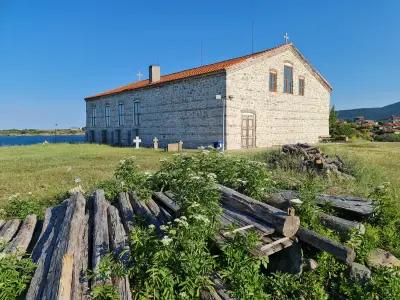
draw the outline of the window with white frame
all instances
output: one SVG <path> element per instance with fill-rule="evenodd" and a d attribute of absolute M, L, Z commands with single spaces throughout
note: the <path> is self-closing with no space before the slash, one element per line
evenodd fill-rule
<path fill-rule="evenodd" d="M 110 127 L 111 123 L 111 109 L 109 104 L 106 104 L 105 109 L 105 119 L 106 127 Z"/>
<path fill-rule="evenodd" d="M 96 107 L 94 104 L 91 109 L 91 126 L 94 127 L 96 126 Z"/>
<path fill-rule="evenodd" d="M 139 126 L 140 125 L 139 114 L 139 102 L 137 101 L 136 100 L 133 104 L 133 116 L 134 124 L 135 126 Z"/>
<path fill-rule="evenodd" d="M 123 103 L 119 103 L 118 106 L 118 122 L 119 126 L 123 126 L 124 124 L 124 105 Z"/>

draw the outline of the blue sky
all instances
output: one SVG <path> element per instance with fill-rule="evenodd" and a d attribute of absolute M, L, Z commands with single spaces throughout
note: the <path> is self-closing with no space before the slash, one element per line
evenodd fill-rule
<path fill-rule="evenodd" d="M 268 48 L 283 42 L 283 36 L 286 31 L 294 43 L 312 63 L 333 85 L 332 103 L 339 109 L 380 106 L 400 101 L 400 1 L 363 1 L 355 0 L 319 1 L 315 0 L 259 1 L 172 1 L 82 1 L 42 1 L 0 0 L 0 128 L 54 128 L 56 122 L 60 128 L 84 125 L 85 117 L 84 97 L 111 88 L 135 81 L 137 72 L 147 73 L 148 64 L 159 63 L 163 74 L 200 65 L 200 49 L 203 42 L 203 64 L 251 53 L 251 28 L 254 21 L 254 51 Z"/>

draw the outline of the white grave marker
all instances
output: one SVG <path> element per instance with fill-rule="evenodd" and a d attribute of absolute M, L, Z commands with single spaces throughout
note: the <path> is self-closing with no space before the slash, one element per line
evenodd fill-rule
<path fill-rule="evenodd" d="M 137 135 L 133 141 L 135 144 L 135 148 L 138 149 L 139 149 L 139 146 L 142 141 Z"/>
<path fill-rule="evenodd" d="M 154 149 L 158 149 L 159 145 L 158 141 L 159 142 L 160 141 L 156 138 L 158 137 L 154 137 L 153 141 L 153 145 Z"/>

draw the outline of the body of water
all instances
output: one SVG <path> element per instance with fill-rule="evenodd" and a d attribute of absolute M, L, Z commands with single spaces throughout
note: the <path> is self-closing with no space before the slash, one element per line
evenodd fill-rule
<path fill-rule="evenodd" d="M 55 135 L 57 136 L 51 135 L 36 135 L 32 136 L 0 136 L 0 146 L 7 146 L 28 145 L 44 143 L 46 141 L 49 143 L 81 143 L 85 142 L 85 135 Z"/>

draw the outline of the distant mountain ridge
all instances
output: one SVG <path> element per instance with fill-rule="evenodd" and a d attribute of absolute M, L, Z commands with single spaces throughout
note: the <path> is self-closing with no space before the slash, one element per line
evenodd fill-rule
<path fill-rule="evenodd" d="M 352 120 L 358 116 L 362 116 L 366 119 L 371 119 L 376 121 L 386 119 L 393 115 L 400 116 L 400 101 L 386 106 L 375 108 L 364 108 L 345 110 L 341 110 L 337 111 L 340 119 L 348 120 Z"/>

